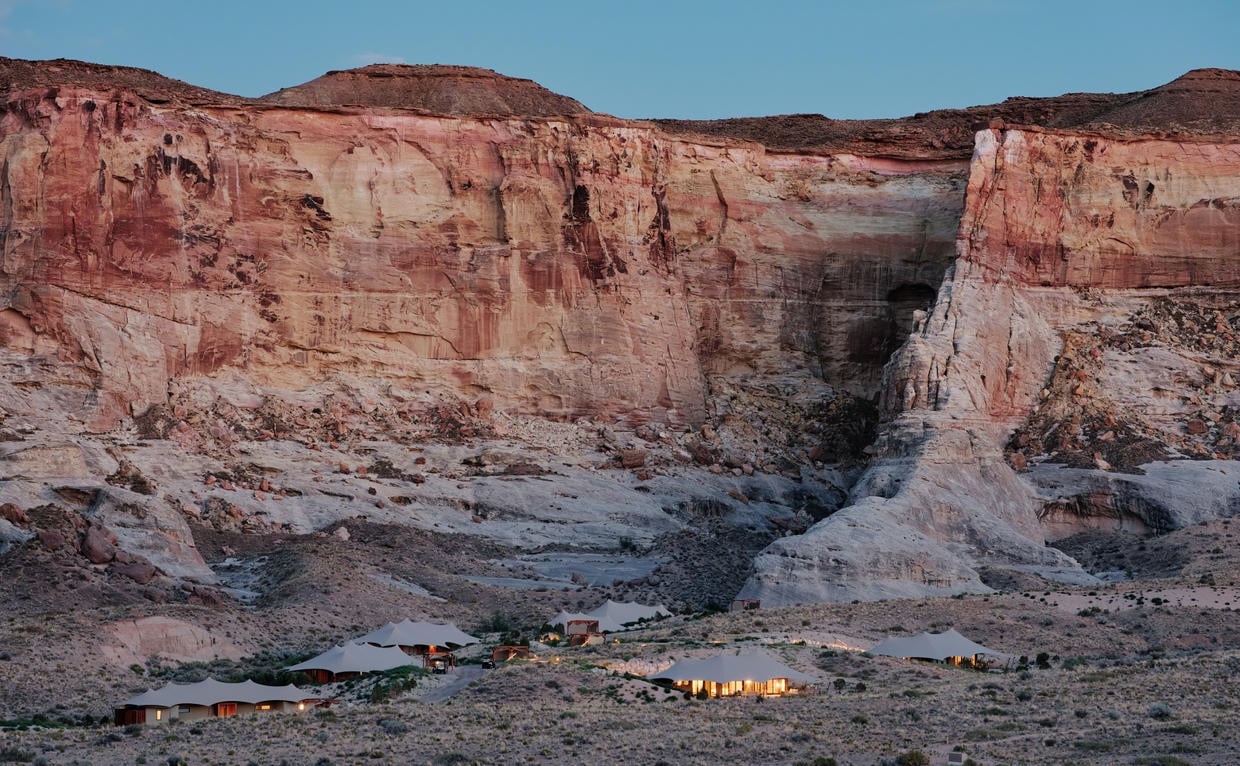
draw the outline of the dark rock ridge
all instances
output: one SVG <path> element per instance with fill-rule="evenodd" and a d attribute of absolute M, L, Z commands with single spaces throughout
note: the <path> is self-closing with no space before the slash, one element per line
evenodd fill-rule
<path fill-rule="evenodd" d="M 722 136 L 758 141 L 774 150 L 805 152 L 853 152 L 875 157 L 968 158 L 973 153 L 975 133 L 998 122 L 1006 125 L 1101 131 L 1110 135 L 1168 133 L 1202 136 L 1240 134 L 1240 73 L 1231 70 L 1198 68 L 1158 88 L 1126 94 L 1073 93 L 1054 97 L 1013 97 L 998 104 L 932 111 L 903 118 L 859 120 L 836 120 L 817 114 L 790 115 L 697 121 L 668 119 L 653 120 L 666 130 L 677 133 Z"/>
<path fill-rule="evenodd" d="M 304 84 L 280 90 L 262 97 L 261 102 L 285 106 L 319 107 L 341 105 L 357 105 L 371 107 L 416 108 L 439 115 L 486 114 L 512 116 L 549 116 L 589 113 L 588 109 L 574 99 L 551 92 L 531 80 L 507 77 L 491 70 L 464 66 L 432 65 L 375 64 L 356 69 L 329 72 L 321 77 Z"/>

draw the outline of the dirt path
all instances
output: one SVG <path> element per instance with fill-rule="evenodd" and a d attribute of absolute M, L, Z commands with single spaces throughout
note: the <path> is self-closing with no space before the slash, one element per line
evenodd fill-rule
<path fill-rule="evenodd" d="M 482 677 L 485 672 L 480 666 L 472 665 L 467 665 L 458 667 L 449 674 L 449 682 L 429 691 L 419 699 L 424 703 L 438 703 L 446 701 L 466 687 L 469 683 Z"/>

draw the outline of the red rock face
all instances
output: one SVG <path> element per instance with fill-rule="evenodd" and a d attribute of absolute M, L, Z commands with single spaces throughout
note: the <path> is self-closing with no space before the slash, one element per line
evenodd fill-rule
<path fill-rule="evenodd" d="M 1098 134 L 1066 134 L 1024 130 L 984 131 L 978 137 L 978 155 L 994 159 L 993 164 L 977 162 L 969 186 L 969 231 L 963 231 L 966 249 L 963 255 L 986 270 L 990 279 L 1044 286 L 1105 289 L 1172 288 L 1194 285 L 1229 286 L 1240 283 L 1235 257 L 1240 244 L 1240 209 L 1236 181 L 1240 166 L 1240 152 L 1234 142 L 1215 140 L 1114 140 Z"/>
<path fill-rule="evenodd" d="M 592 113 L 529 84 L 471 70 L 386 68 L 336 74 L 263 101 L 231 98 L 136 70 L 0 60 L 9 87 L 0 116 L 0 343 L 11 377 L 3 407 L 11 416 L 33 391 L 99 432 L 134 418 L 190 450 L 237 440 L 221 413 L 243 409 L 296 420 L 308 413 L 270 402 L 326 381 L 383 381 L 393 402 L 424 404 L 437 428 L 463 435 L 492 413 L 727 426 L 729 440 L 748 427 L 755 454 L 780 406 L 796 394 L 820 404 L 833 388 L 880 400 L 885 424 L 850 506 L 763 554 L 748 592 L 768 603 L 954 593 L 982 589 L 984 567 L 1074 568 L 1074 561 L 1044 546 L 1046 497 L 1027 478 L 1046 457 L 1043 421 L 1012 458 L 1007 439 L 1038 417 L 1063 428 L 1055 450 L 1084 456 L 1096 487 L 1053 487 L 1059 509 L 1151 505 L 1152 486 L 1112 486 L 1116 439 L 1146 457 L 1167 444 L 1205 458 L 1233 448 L 1234 327 L 1240 325 L 1235 259 L 1240 247 L 1240 74 L 1206 69 L 1140 94 L 1010 100 L 1000 105 L 856 124 L 802 116 L 705 124 L 627 122 Z M 191 424 L 195 381 L 208 376 L 255 385 L 232 387 L 216 421 Z M 341 406 L 311 407 L 328 442 L 348 433 Z M 1185 336 L 1213 327 L 1198 347 L 1149 351 L 1151 338 Z M 779 445 L 794 465 L 811 460 L 807 442 Z M 723 461 L 699 442 L 687 454 L 721 472 Z M 1065 354 L 1065 338 L 1096 337 L 1099 342 Z M 403 78 L 417 85 L 394 95 L 381 84 Z M 1212 305 L 1194 304 L 1193 290 L 1218 293 Z M 1055 129 L 1001 127 L 1002 120 L 1052 125 Z M 1148 410 L 1145 422 L 1127 423 L 1124 414 Z M 345 106 L 355 85 L 362 106 Z"/>
<path fill-rule="evenodd" d="M 1240 313 L 1235 291 L 1240 277 L 1240 145 L 1234 137 L 1114 135 L 1032 129 L 992 129 L 978 133 L 955 264 L 930 314 L 919 315 L 917 327 L 886 370 L 882 394 L 883 423 L 869 469 L 852 491 L 853 503 L 799 537 L 780 540 L 758 558 L 756 574 L 741 594 L 776 603 L 897 597 L 986 590 L 982 573 L 1033 572 L 1081 583 L 1075 564 L 1044 542 L 1089 527 L 1171 529 L 1226 510 L 1237 499 L 1234 481 L 1215 478 L 1226 471 L 1203 462 L 1231 449 L 1235 361 L 1232 322 Z M 1178 454 L 1198 459 L 1154 465 L 1154 461 Z M 1104 453 L 1127 463 L 1121 476 Z M 1008 452 L 1009 439 L 1019 427 L 1023 436 Z"/>
<path fill-rule="evenodd" d="M 927 305 L 949 257 L 963 182 L 963 164 L 767 154 L 758 144 L 675 140 L 650 127 L 590 115 L 543 120 L 430 116 L 387 110 L 319 110 L 234 105 L 158 106 L 124 91 L 35 87 L 10 95 L 0 126 L 0 207 L 6 308 L 0 316 L 1 340 L 13 352 L 57 357 L 89 373 L 97 397 L 87 422 L 102 430 L 166 400 L 169 379 L 238 369 L 259 384 L 293 389 L 337 375 L 379 376 L 413 391 L 471 401 L 486 395 L 497 408 L 561 419 L 585 415 L 689 423 L 705 418 L 711 377 L 810 373 L 869 397 L 913 310 Z"/>

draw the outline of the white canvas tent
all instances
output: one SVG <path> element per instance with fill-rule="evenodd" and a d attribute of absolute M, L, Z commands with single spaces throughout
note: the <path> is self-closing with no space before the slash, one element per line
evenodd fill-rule
<path fill-rule="evenodd" d="M 630 602 L 616 602 L 609 600 L 602 605 L 589 613 L 560 612 L 547 623 L 551 625 L 567 626 L 568 621 L 579 620 L 598 620 L 600 631 L 613 632 L 624 630 L 625 626 L 644 620 L 650 620 L 671 615 L 664 605 L 648 606 Z"/>
<path fill-rule="evenodd" d="M 428 646 L 464 646 L 469 644 L 478 643 L 480 639 L 465 633 L 452 624 L 439 624 L 423 621 L 415 622 L 405 619 L 398 623 L 389 623 L 355 640 L 355 643 L 373 644 L 377 646 L 401 646 L 405 647 Z"/>
<path fill-rule="evenodd" d="M 240 682 L 224 682 L 209 678 L 203 681 L 189 684 L 170 683 L 161 688 L 149 690 L 122 702 L 116 709 L 116 724 L 165 722 L 174 719 L 193 719 L 214 716 L 225 716 L 251 712 L 304 710 L 307 702 L 318 701 L 321 697 L 292 685 L 280 686 L 261 685 L 251 680 Z"/>
<path fill-rule="evenodd" d="M 885 640 L 869 650 L 869 654 L 874 655 L 933 660 L 938 661 L 949 661 L 956 657 L 972 660 L 979 656 L 1005 658 L 1009 656 L 972 641 L 953 629 L 940 633 L 925 632 L 911 637 L 893 637 Z"/>
<path fill-rule="evenodd" d="M 704 690 L 710 696 L 731 696 L 739 694 L 779 695 L 815 681 L 815 677 L 797 671 L 779 662 L 765 653 L 754 652 L 741 655 L 718 655 L 701 659 L 685 659 L 675 663 L 666 669 L 646 676 L 651 680 L 671 682 L 675 687 L 696 694 Z"/>
<path fill-rule="evenodd" d="M 412 658 L 395 646 L 381 647 L 368 644 L 347 643 L 333 648 L 315 657 L 287 668 L 291 671 L 308 671 L 322 684 L 328 676 L 333 677 L 343 673 L 361 673 L 382 671 L 413 664 Z"/>

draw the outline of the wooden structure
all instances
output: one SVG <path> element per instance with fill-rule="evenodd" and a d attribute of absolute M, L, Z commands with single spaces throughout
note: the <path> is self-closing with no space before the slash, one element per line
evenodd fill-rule
<path fill-rule="evenodd" d="M 423 667 L 429 669 L 434 670 L 439 667 L 447 670 L 455 668 L 456 664 L 455 657 L 453 653 L 431 647 L 428 651 L 420 653 L 423 661 Z"/>
<path fill-rule="evenodd" d="M 496 662 L 507 661 L 517 659 L 530 659 L 530 647 L 527 645 L 498 645 L 492 648 L 492 660 Z"/>
<path fill-rule="evenodd" d="M 600 621 L 596 619 L 577 619 L 568 621 L 565 627 L 569 645 L 573 647 L 602 644 L 606 638 L 599 628 Z"/>

